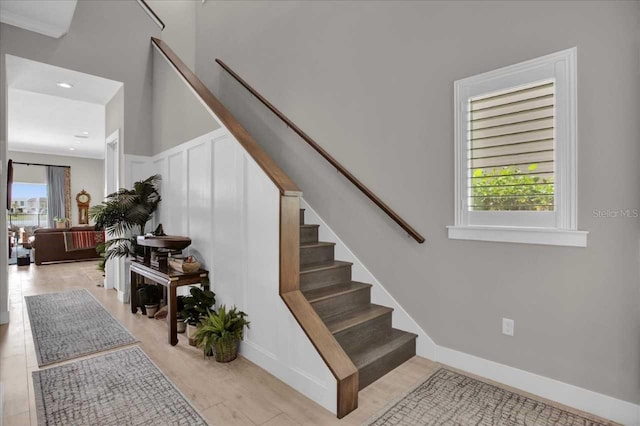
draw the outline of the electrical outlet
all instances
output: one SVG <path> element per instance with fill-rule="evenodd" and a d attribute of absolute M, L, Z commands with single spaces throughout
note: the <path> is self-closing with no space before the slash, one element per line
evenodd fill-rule
<path fill-rule="evenodd" d="M 506 318 L 502 318 L 502 333 L 509 336 L 514 336 L 514 331 L 515 325 L 514 320 Z"/>

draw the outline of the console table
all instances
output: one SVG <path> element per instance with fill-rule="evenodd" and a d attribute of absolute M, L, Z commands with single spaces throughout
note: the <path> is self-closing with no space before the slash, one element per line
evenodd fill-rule
<path fill-rule="evenodd" d="M 183 273 L 167 269 L 158 269 L 137 261 L 133 261 L 130 266 L 131 284 L 130 294 L 131 300 L 131 312 L 136 314 L 138 302 L 138 294 L 137 290 L 138 286 L 137 277 L 141 276 L 167 288 L 168 318 L 169 324 L 168 341 L 173 347 L 178 343 L 177 330 L 177 291 L 177 287 L 196 284 L 203 284 L 206 288 L 208 285 L 208 271 L 203 269 L 197 271 L 192 273 Z"/>

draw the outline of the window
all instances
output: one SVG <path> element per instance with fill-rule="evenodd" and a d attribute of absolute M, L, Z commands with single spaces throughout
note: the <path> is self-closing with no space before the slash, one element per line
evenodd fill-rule
<path fill-rule="evenodd" d="M 456 209 L 455 225 L 449 227 L 449 238 L 574 246 L 586 246 L 587 232 L 577 231 L 576 49 L 574 48 L 529 61 L 454 82 Z"/>

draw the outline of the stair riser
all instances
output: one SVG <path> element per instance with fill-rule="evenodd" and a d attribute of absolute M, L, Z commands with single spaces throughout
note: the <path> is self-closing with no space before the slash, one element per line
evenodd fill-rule
<path fill-rule="evenodd" d="M 359 390 L 361 390 L 414 356 L 415 356 L 415 339 L 411 339 L 411 340 L 389 353 L 374 362 L 359 370 Z"/>
<path fill-rule="evenodd" d="M 334 260 L 334 246 L 316 246 L 314 247 L 301 248 L 300 253 L 300 265 L 307 265 L 321 263 L 330 261 Z"/>
<path fill-rule="evenodd" d="M 301 225 L 305 224 L 305 212 L 304 210 L 300 210 L 300 223 Z"/>
<path fill-rule="evenodd" d="M 392 311 L 355 326 L 334 335 L 338 342 L 348 354 L 355 348 L 364 341 L 368 341 L 373 342 L 386 340 L 391 333 L 392 327 Z"/>
<path fill-rule="evenodd" d="M 313 307 L 321 318 L 326 318 L 335 315 L 343 313 L 349 310 L 368 305 L 370 302 L 370 288 L 368 287 L 356 291 L 312 303 Z"/>
<path fill-rule="evenodd" d="M 304 244 L 305 243 L 313 243 L 318 242 L 318 227 L 301 227 L 300 230 L 300 242 Z"/>
<path fill-rule="evenodd" d="M 352 278 L 351 275 L 351 265 L 346 265 L 342 267 L 326 269 L 314 272 L 306 273 L 300 275 L 300 286 L 302 290 L 311 290 L 330 285 L 350 282 Z"/>

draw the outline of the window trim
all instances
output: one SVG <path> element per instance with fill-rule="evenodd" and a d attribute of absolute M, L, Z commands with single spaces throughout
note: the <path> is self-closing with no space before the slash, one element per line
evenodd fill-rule
<path fill-rule="evenodd" d="M 577 47 L 568 49 L 478 75 L 455 81 L 454 86 L 454 120 L 455 162 L 454 166 L 455 194 L 455 209 L 454 226 L 447 226 L 450 239 L 462 239 L 576 246 L 587 247 L 587 231 L 577 231 L 577 196 L 578 192 L 577 177 Z M 524 226 L 515 226 L 512 222 L 499 225 L 474 225 L 470 220 L 465 201 L 467 194 L 467 149 L 468 137 L 466 104 L 469 98 L 493 91 L 544 80 L 554 79 L 556 104 L 562 104 L 555 112 L 555 189 L 556 196 L 555 227 L 538 226 L 533 222 Z"/>

